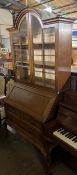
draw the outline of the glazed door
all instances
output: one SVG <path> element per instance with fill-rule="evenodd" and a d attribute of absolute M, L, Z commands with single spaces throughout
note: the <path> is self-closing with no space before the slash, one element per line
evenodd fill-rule
<path fill-rule="evenodd" d="M 28 81 L 37 84 L 41 84 L 42 86 L 44 82 L 43 69 L 44 71 L 43 56 L 43 48 L 42 27 L 41 20 L 37 19 L 39 18 L 35 16 L 30 13 L 27 13 L 23 18 L 19 26 L 19 30 L 18 34 L 19 38 L 18 49 L 19 47 L 19 53 L 17 61 L 15 61 L 16 71 L 16 75 L 17 79 Z"/>
<path fill-rule="evenodd" d="M 23 17 L 21 22 L 19 26 L 19 32 L 16 32 L 16 34 L 14 34 L 14 44 L 15 62 L 16 72 L 15 74 L 17 79 L 27 81 L 33 83 L 31 84 L 36 84 L 53 88 L 55 88 L 55 28 L 53 27 L 47 28 L 43 28 L 43 26 L 41 21 L 39 17 L 34 15 L 29 12 Z M 15 40 L 16 38 L 16 42 Z"/>
<path fill-rule="evenodd" d="M 24 81 L 27 80 L 27 82 L 30 78 L 30 68 L 29 53 L 29 44 L 28 40 L 29 42 L 28 37 L 28 15 L 24 15 L 26 16 L 22 19 L 20 24 L 19 25 L 19 26 L 18 30 L 13 33 L 12 36 L 13 50 L 14 56 L 13 54 L 14 58 L 14 67 L 16 80 Z"/>
<path fill-rule="evenodd" d="M 43 51 L 43 40 L 42 25 L 40 19 L 39 19 L 35 16 L 31 15 L 31 23 L 32 39 L 32 62 L 33 68 L 32 66 L 33 76 L 33 82 L 36 84 L 43 85 L 44 83 L 43 71 L 44 67 L 42 66 L 44 66 L 43 61 L 43 54 L 44 56 Z"/>
<path fill-rule="evenodd" d="M 44 28 L 43 30 L 44 44 L 44 66 L 45 80 L 45 86 L 49 87 L 53 89 L 55 88 L 55 28 L 53 25 L 52 27 Z"/>
<path fill-rule="evenodd" d="M 20 39 L 20 43 L 21 57 L 21 69 L 20 67 L 21 75 L 21 79 L 25 80 L 29 80 L 30 78 L 30 68 L 29 53 L 29 47 L 28 32 L 28 15 L 25 15 L 25 16 L 20 25 L 19 29 Z"/>

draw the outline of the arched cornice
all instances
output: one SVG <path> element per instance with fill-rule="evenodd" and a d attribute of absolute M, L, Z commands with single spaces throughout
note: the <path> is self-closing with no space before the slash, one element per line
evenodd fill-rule
<path fill-rule="evenodd" d="M 31 14 L 37 17 L 41 24 L 42 24 L 41 16 L 40 15 L 37 11 L 37 10 L 29 8 L 26 9 L 26 8 L 22 10 L 21 10 L 17 16 L 15 22 L 14 28 L 17 29 L 18 29 L 21 19 L 28 13 L 30 12 Z"/>
<path fill-rule="evenodd" d="M 65 22 L 69 23 L 73 23 L 74 20 L 73 19 L 65 18 L 58 16 L 57 16 L 53 18 L 51 18 L 44 20 L 41 19 L 41 16 L 39 11 L 32 8 L 25 8 L 19 12 L 16 18 L 14 26 L 12 28 L 8 29 L 9 31 L 18 30 L 21 23 L 26 14 L 29 13 L 35 16 L 39 21 L 41 25 L 42 28 L 44 25 L 48 25 L 54 23 L 60 22 L 64 22 L 67 23 Z"/>

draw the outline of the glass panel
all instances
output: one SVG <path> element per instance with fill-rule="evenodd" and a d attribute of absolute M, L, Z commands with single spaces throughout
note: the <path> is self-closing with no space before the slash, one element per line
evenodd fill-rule
<path fill-rule="evenodd" d="M 27 27 L 27 23 L 26 16 L 21 23 L 19 31 L 16 35 L 17 37 L 17 39 L 14 45 L 15 49 L 14 47 L 15 52 L 14 50 L 15 55 L 14 58 L 15 56 L 15 60 L 16 74 L 16 79 L 23 80 L 29 79 L 30 70 L 29 65 L 29 60 L 28 45 L 28 38 Z"/>
<path fill-rule="evenodd" d="M 44 44 L 44 72 L 45 82 L 45 86 L 53 88 L 55 88 L 55 28 L 53 27 L 51 28 L 47 28 L 43 30 Z"/>
<path fill-rule="evenodd" d="M 33 44 L 33 51 L 34 65 L 33 70 L 34 68 L 33 72 L 34 70 L 34 80 L 36 84 L 40 84 L 43 85 L 43 51 L 42 36 L 42 28 L 40 23 L 38 19 L 34 16 L 32 16 L 32 30 Z"/>
<path fill-rule="evenodd" d="M 13 49 L 14 56 L 15 64 L 17 62 L 21 62 L 21 55 L 20 42 L 20 37 L 18 32 L 14 32 L 16 33 L 13 33 L 12 37 Z"/>
<path fill-rule="evenodd" d="M 14 62 L 15 72 L 16 79 L 20 79 L 20 75 L 19 77 L 20 74 L 18 70 L 20 65 L 21 65 L 21 53 L 20 40 L 20 36 L 18 32 L 19 31 L 15 32 L 12 34 L 13 51 Z"/>
<path fill-rule="evenodd" d="M 21 78 L 25 80 L 28 80 L 29 79 L 30 71 L 29 62 L 29 58 L 28 43 L 28 34 L 27 21 L 26 17 L 25 17 L 22 22 L 20 26 L 20 38 L 21 52 L 22 66 L 21 70 L 22 69 L 21 73 L 22 71 L 21 75 L 22 73 L 22 77 Z"/>

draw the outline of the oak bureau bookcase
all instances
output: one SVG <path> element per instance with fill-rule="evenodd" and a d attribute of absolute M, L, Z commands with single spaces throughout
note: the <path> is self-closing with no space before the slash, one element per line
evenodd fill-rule
<path fill-rule="evenodd" d="M 67 83 L 70 77 L 71 72 L 70 67 L 71 67 L 72 35 L 72 26 L 73 20 L 67 19 L 61 17 L 55 16 L 49 19 L 43 20 L 40 12 L 33 9 L 23 9 L 18 15 L 16 19 L 14 27 L 9 29 L 11 41 L 12 48 L 12 52 L 14 60 L 15 84 L 10 94 L 6 99 L 5 104 L 6 116 L 6 120 L 7 124 L 15 128 L 16 129 L 36 146 L 37 146 L 47 159 L 47 157 L 49 152 L 50 144 L 52 148 L 54 144 L 45 134 L 44 131 L 44 124 L 52 120 L 52 124 L 56 115 L 58 104 L 61 99 L 60 92 L 65 88 L 69 88 L 69 83 Z"/>

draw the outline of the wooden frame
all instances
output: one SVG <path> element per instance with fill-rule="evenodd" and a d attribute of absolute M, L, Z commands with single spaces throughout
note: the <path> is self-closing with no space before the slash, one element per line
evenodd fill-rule
<path fill-rule="evenodd" d="M 49 83 L 49 87 L 54 89 L 59 93 L 63 88 L 68 80 L 70 76 L 71 70 L 71 60 L 72 42 L 72 26 L 73 20 L 67 19 L 60 17 L 56 17 L 52 19 L 42 21 L 42 20 L 39 14 L 33 9 L 23 9 L 19 14 L 16 19 L 15 26 L 9 30 L 11 34 L 11 39 L 13 44 L 12 35 L 12 30 L 14 33 L 14 30 L 20 32 L 20 30 L 22 23 L 24 19 L 26 20 L 27 30 L 28 44 L 29 62 L 29 67 L 30 75 L 28 81 L 34 84 L 38 84 L 44 86 L 48 86 L 48 82 L 50 81 L 52 83 Z M 49 49 L 53 49 L 54 47 L 55 53 L 55 65 L 54 69 L 55 73 L 54 76 L 50 74 L 50 76 L 47 74 L 49 73 L 45 73 L 45 52 L 44 53 L 45 47 L 49 47 Z M 37 19 L 38 23 L 40 24 L 41 30 L 41 37 L 42 39 L 41 44 L 36 45 L 36 47 L 34 46 L 33 41 L 32 22 L 32 16 Z M 42 50 L 42 56 L 41 54 L 42 61 L 42 65 L 39 64 L 39 67 L 43 67 L 42 68 L 42 72 L 38 72 L 37 71 L 35 76 L 35 72 L 34 69 L 38 70 L 41 70 L 41 68 L 39 69 L 39 68 L 37 69 L 38 65 L 37 64 L 35 68 L 34 66 L 35 62 L 34 60 L 33 47 L 37 48 Z M 55 38 L 55 43 L 51 43 L 52 42 L 51 40 L 50 44 L 49 46 L 45 46 L 48 45 L 44 43 L 44 30 L 47 29 L 52 29 L 54 26 Z M 41 81 L 39 80 L 40 78 L 36 77 L 37 81 L 35 80 L 36 75 L 40 74 L 42 77 Z M 53 80 L 51 81 L 52 78 L 50 78 L 50 77 L 53 77 L 55 76 L 54 85 L 52 84 Z M 46 78 L 47 80 L 45 80 L 45 76 L 47 77 L 51 80 L 48 80 L 48 78 Z M 26 79 L 24 79 L 24 80 L 20 82 L 26 82 Z M 13 58 L 14 56 L 14 49 L 12 49 L 13 51 Z M 51 62 L 51 66 L 52 68 L 52 64 Z M 63 60 L 66 59 L 66 61 Z M 50 68 L 50 69 L 54 70 L 51 68 Z M 39 81 L 40 81 L 39 84 L 38 81 Z M 42 81 L 42 83 L 40 82 Z M 45 82 L 47 81 L 47 83 Z M 15 64 L 15 61 L 14 62 Z"/>
<path fill-rule="evenodd" d="M 28 64 L 27 68 L 30 68 L 30 73 L 29 75 L 27 71 L 26 73 L 26 78 L 20 78 L 19 82 L 20 83 L 16 82 L 11 92 L 5 102 L 6 120 L 7 124 L 15 128 L 23 135 L 35 145 L 37 146 L 44 155 L 47 161 L 50 153 L 50 149 L 52 150 L 55 145 L 52 137 L 49 138 L 48 132 L 46 135 L 45 132 L 45 126 L 51 122 L 52 126 L 53 125 L 56 115 L 59 103 L 62 99 L 62 95 L 61 92 L 65 87 L 69 88 L 69 84 L 67 83 L 70 77 L 71 71 L 71 67 L 72 45 L 72 26 L 73 20 L 63 18 L 59 17 L 56 17 L 52 19 L 42 21 L 42 20 L 39 14 L 33 9 L 25 9 L 20 12 L 20 13 L 16 19 L 16 21 L 15 26 L 11 29 L 9 29 L 11 38 L 12 44 L 13 58 L 15 54 L 14 54 L 16 47 L 20 46 L 21 45 L 17 45 L 17 43 L 13 43 L 13 37 L 14 31 L 16 32 L 20 30 L 24 18 L 26 21 L 27 27 L 22 27 L 22 31 L 23 29 L 27 34 L 25 38 L 23 37 L 22 39 L 28 38 L 28 44 L 23 44 L 22 43 L 21 48 L 24 48 L 24 50 L 28 50 L 28 55 L 27 59 L 29 56 Z M 38 33 L 33 33 L 37 30 L 38 32 L 38 27 L 40 24 L 41 38 L 40 40 L 35 44 L 35 39 L 40 37 L 33 38 L 33 35 Z M 48 87 L 45 85 L 49 85 L 48 76 L 53 73 L 53 68 L 54 66 L 55 77 L 54 86 L 53 86 L 52 82 Z M 51 34 L 52 34 L 53 41 L 56 43 L 50 42 L 48 45 L 48 41 L 45 36 L 48 30 L 48 36 L 50 40 Z M 55 55 L 55 67 L 50 61 L 51 57 L 53 61 L 53 55 Z M 41 62 L 40 64 L 36 64 L 38 55 L 39 55 L 43 56 L 37 61 Z M 41 71 L 40 76 L 34 77 L 35 72 L 35 68 L 36 70 L 36 74 Z M 49 55 L 49 60 L 48 64 L 45 60 L 45 56 Z M 32 49 L 35 49 L 35 53 L 39 47 L 39 54 L 35 54 Z M 35 29 L 34 23 L 33 22 L 32 24 L 32 16 L 35 23 L 36 22 L 37 25 Z M 23 65 L 21 61 L 21 56 L 19 62 Z M 42 78 L 42 83 L 38 80 Z M 34 57 L 34 56 L 36 56 L 36 62 Z M 49 75 L 45 75 L 45 73 L 48 73 Z M 21 84 L 25 82 L 25 85 Z M 56 54 L 50 54 L 51 53 L 51 52 Z M 23 71 L 19 70 L 21 74 L 21 72 Z M 49 49 L 48 51 L 45 49 Z M 18 81 L 17 78 L 16 81 Z M 19 42 L 20 44 L 20 39 Z M 16 69 L 15 72 L 16 74 Z"/>

